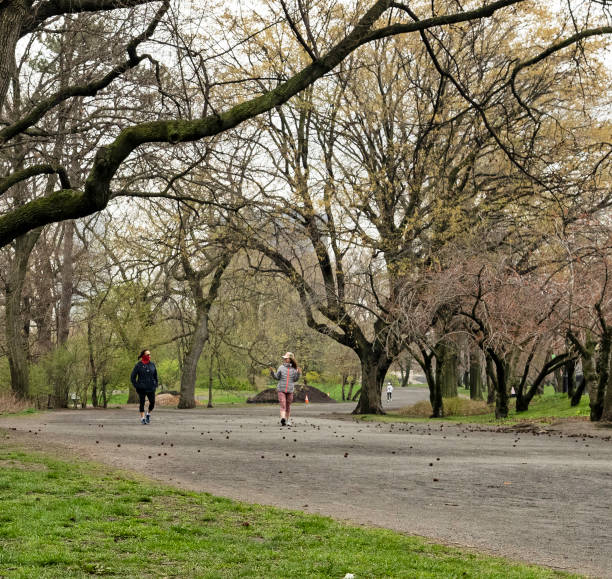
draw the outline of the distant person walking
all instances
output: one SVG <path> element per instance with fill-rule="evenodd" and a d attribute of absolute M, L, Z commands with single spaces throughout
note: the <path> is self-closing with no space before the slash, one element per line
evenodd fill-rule
<path fill-rule="evenodd" d="M 141 423 L 144 425 L 150 423 L 151 417 L 151 413 L 155 405 L 155 392 L 158 385 L 158 377 L 156 368 L 150 357 L 150 350 L 144 349 L 138 357 L 139 360 L 135 366 L 131 374 L 131 381 L 139 396 L 139 409 L 141 417 Z M 147 411 L 145 415 L 145 398 L 149 402 Z"/>
<path fill-rule="evenodd" d="M 273 366 L 269 368 L 272 377 L 278 381 L 277 386 L 277 392 L 280 405 L 280 421 L 282 426 L 291 426 L 290 416 L 291 412 L 291 406 L 294 396 L 295 383 L 299 380 L 301 373 L 294 356 L 293 352 L 286 352 L 283 356 L 283 362 L 275 373 Z"/>
<path fill-rule="evenodd" d="M 389 383 L 388 381 L 386 391 L 387 397 L 387 401 L 391 401 L 392 399 L 393 387 L 390 381 Z"/>

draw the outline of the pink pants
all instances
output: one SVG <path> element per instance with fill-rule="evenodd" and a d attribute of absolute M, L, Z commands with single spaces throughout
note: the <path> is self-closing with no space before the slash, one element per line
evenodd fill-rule
<path fill-rule="evenodd" d="M 294 393 L 286 393 L 278 390 L 278 397 L 281 411 L 286 412 L 288 415 L 290 412 L 290 408 L 294 397 Z"/>

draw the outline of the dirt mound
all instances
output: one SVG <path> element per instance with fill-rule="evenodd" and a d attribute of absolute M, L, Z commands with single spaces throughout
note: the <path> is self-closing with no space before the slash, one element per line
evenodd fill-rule
<path fill-rule="evenodd" d="M 156 395 L 156 404 L 162 406 L 177 407 L 180 397 L 179 393 L 166 392 Z M 196 400 L 196 407 L 202 403 Z"/>
<path fill-rule="evenodd" d="M 327 394 L 316 388 L 311 386 L 300 385 L 296 385 L 294 397 L 294 402 L 304 402 L 307 394 L 310 403 L 337 402 Z M 247 399 L 247 403 L 278 403 L 277 388 L 269 388 L 262 391 L 256 395 Z"/>
<path fill-rule="evenodd" d="M 164 393 L 156 396 L 155 401 L 157 405 L 164 406 L 177 406 L 180 397 L 176 395 L 168 393 Z"/>

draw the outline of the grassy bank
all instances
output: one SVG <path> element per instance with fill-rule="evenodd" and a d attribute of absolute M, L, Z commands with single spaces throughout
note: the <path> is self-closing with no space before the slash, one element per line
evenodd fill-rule
<path fill-rule="evenodd" d="M 513 564 L 503 560 L 466 553 L 388 531 L 347 526 L 324 517 L 239 503 L 202 494 L 183 491 L 135 478 L 102 466 L 67 462 L 44 455 L 12 449 L 4 436 L 0 443 L 0 576 L 9 578 L 79 577 L 102 575 L 113 577 L 200 577 L 205 578 L 342 577 L 350 571 L 358 579 L 369 577 L 421 577 L 536 578 L 569 576 L 544 569 Z"/>
<path fill-rule="evenodd" d="M 543 395 L 534 397 L 527 411 L 517 413 L 515 407 L 515 399 L 509 399 L 509 413 L 506 419 L 495 419 L 494 405 L 488 405 L 481 401 L 477 402 L 464 398 L 444 399 L 445 416 L 441 419 L 429 419 L 431 412 L 431 406 L 428 401 L 423 401 L 395 412 L 390 412 L 384 416 L 365 415 L 362 420 L 378 420 L 386 422 L 408 422 L 436 420 L 450 422 L 489 424 L 515 424 L 522 421 L 547 422 L 562 418 L 570 418 L 587 419 L 590 413 L 589 400 L 588 395 L 584 395 L 577 407 L 570 407 L 570 401 L 566 394 L 555 393 L 553 387 L 546 387 Z"/>

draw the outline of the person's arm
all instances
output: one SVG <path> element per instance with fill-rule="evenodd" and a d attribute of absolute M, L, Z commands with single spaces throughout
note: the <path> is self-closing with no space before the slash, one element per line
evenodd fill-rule
<path fill-rule="evenodd" d="M 280 365 L 276 373 L 272 367 L 269 368 L 271 376 L 276 380 L 279 380 L 281 376 L 280 373 L 281 368 Z"/>
<path fill-rule="evenodd" d="M 138 377 L 138 373 L 137 368 L 138 370 L 138 364 L 136 364 L 131 374 L 131 377 L 130 377 L 132 385 L 135 387 L 133 388 L 137 388 L 137 382 L 136 378 Z"/>
<path fill-rule="evenodd" d="M 154 371 L 153 375 L 154 375 L 155 388 L 159 387 L 158 386 L 158 378 L 157 369 L 155 365 L 154 366 Z"/>

